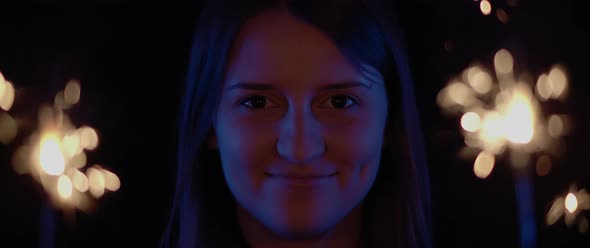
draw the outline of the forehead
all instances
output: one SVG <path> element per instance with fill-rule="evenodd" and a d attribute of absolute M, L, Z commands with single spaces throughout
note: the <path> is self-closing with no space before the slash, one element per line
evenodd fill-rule
<path fill-rule="evenodd" d="M 235 41 L 229 61 L 226 76 L 226 82 L 238 81 L 261 81 L 268 83 L 305 86 L 342 81 L 359 80 L 361 76 L 357 68 L 351 63 L 346 58 L 328 36 L 314 26 L 296 18 L 286 11 L 276 10 L 263 12 L 246 22 Z"/>

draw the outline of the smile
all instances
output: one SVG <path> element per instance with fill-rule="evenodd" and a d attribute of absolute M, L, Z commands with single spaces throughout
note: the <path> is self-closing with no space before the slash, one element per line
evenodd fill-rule
<path fill-rule="evenodd" d="M 267 173 L 265 173 L 269 180 L 275 181 L 288 186 L 303 187 L 315 186 L 329 181 L 335 178 L 339 173 L 338 172 L 330 174 L 325 175 L 311 174 L 307 175 L 291 174 L 284 174 L 278 175 Z"/>

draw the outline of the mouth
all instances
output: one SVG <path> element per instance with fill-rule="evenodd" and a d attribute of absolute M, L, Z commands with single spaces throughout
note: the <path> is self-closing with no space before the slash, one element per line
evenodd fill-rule
<path fill-rule="evenodd" d="M 274 173 L 265 172 L 264 174 L 269 177 L 278 177 L 290 179 L 317 179 L 329 177 L 332 177 L 340 173 L 335 172 L 328 174 L 318 174 L 320 173 L 314 174 L 307 174 L 287 173 L 278 173 L 274 174 Z"/>
<path fill-rule="evenodd" d="M 315 186 L 322 183 L 329 181 L 334 178 L 340 173 L 336 172 L 327 174 L 274 174 L 265 172 L 265 174 L 270 180 L 275 181 L 288 186 L 300 187 L 304 187 Z"/>

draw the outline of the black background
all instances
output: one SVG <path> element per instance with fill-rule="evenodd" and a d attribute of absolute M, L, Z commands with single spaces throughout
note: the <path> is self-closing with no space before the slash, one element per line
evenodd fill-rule
<path fill-rule="evenodd" d="M 194 22 L 200 7 L 199 2 L 150 4 L 146 1 L 88 1 L 74 4 L 42 3 L 17 6 L 0 2 L 0 70 L 8 80 L 13 81 L 17 90 L 16 102 L 10 112 L 22 125 L 19 135 L 12 144 L 0 146 L 0 222 L 2 226 L 0 247 L 38 247 L 40 210 L 46 198 L 41 187 L 28 175 L 17 175 L 10 165 L 11 153 L 34 127 L 36 111 L 42 102 L 51 102 L 54 96 L 71 77 L 81 79 L 82 100 L 69 113 L 76 125 L 87 124 L 99 130 L 100 144 L 98 149 L 88 153 L 88 161 L 102 164 L 119 175 L 123 188 L 102 198 L 95 213 L 77 213 L 75 225 L 57 222 L 56 247 L 156 247 L 166 221 L 174 178 L 176 110 L 185 73 Z M 590 171 L 588 117 L 590 74 L 588 70 L 590 55 L 590 22 L 586 16 L 589 5 L 581 1 L 546 1 L 520 0 L 514 8 L 503 1 L 491 1 L 494 9 L 502 7 L 510 16 L 508 24 L 501 23 L 494 15 L 484 16 L 479 10 L 479 2 L 468 0 L 420 1 L 400 1 L 400 14 L 417 89 L 418 102 L 428 146 L 433 199 L 434 233 L 438 247 L 518 247 L 518 228 L 512 172 L 506 164 L 499 164 L 485 181 L 477 178 L 472 173 L 472 161 L 458 159 L 456 155 L 463 145 L 457 117 L 442 115 L 434 97 L 451 77 L 459 73 L 475 59 L 490 64 L 496 50 L 507 47 L 514 56 L 517 71 L 529 70 L 534 76 L 546 71 L 555 63 L 563 63 L 567 68 L 571 83 L 568 102 L 545 105 L 547 113 L 568 113 L 574 121 L 574 133 L 565 138 L 566 152 L 554 165 L 548 177 L 534 177 L 538 247 L 590 247 L 590 232 L 581 234 L 563 224 L 563 220 L 552 226 L 544 226 L 543 219 L 554 197 L 566 193 L 571 183 L 577 183 L 578 187 L 590 188 Z M 13 240 L 18 246 L 8 245 Z"/>

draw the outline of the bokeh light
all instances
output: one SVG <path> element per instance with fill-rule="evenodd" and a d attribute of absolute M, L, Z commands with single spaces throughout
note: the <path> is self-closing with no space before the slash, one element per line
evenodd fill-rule
<path fill-rule="evenodd" d="M 477 113 L 473 112 L 468 112 L 463 115 L 461 119 L 461 125 L 463 129 L 469 132 L 475 132 L 479 130 L 481 125 L 481 121 L 480 117 Z"/>
<path fill-rule="evenodd" d="M 16 120 L 10 115 L 9 114 L 4 112 L 0 112 L 0 143 L 7 144 L 11 142 L 16 136 L 17 134 L 18 128 Z"/>
<path fill-rule="evenodd" d="M 512 55 L 509 51 L 505 49 L 501 49 L 495 54 L 494 59 L 494 64 L 495 70 L 498 75 L 502 75 L 512 73 L 514 64 Z"/>
<path fill-rule="evenodd" d="M 570 213 L 574 213 L 576 210 L 578 206 L 578 202 L 576 197 L 574 194 L 570 193 L 568 193 L 565 199 L 565 206 L 566 210 Z"/>
<path fill-rule="evenodd" d="M 77 190 L 81 192 L 86 192 L 89 188 L 89 184 L 87 176 L 83 173 L 81 172 L 77 169 L 73 169 L 72 178 L 73 187 Z"/>
<path fill-rule="evenodd" d="M 72 195 L 72 183 L 68 176 L 64 175 L 60 175 L 57 182 L 57 190 L 59 194 L 59 196 L 65 199 L 67 199 L 71 197 Z"/>
<path fill-rule="evenodd" d="M 560 99 L 564 94 L 566 90 L 568 84 L 566 75 L 564 70 L 562 66 L 557 65 L 557 66 L 552 67 L 547 77 L 552 91 L 551 97 L 555 99 Z"/>
<path fill-rule="evenodd" d="M 491 3 L 487 0 L 482 0 L 480 3 L 480 11 L 485 15 L 489 15 L 491 12 L 492 8 Z"/>
<path fill-rule="evenodd" d="M 70 80 L 66 85 L 64 91 L 64 102 L 67 104 L 72 105 L 77 103 L 80 99 L 81 89 L 79 81 L 75 80 Z"/>
<path fill-rule="evenodd" d="M 492 171 L 494 167 L 495 161 L 494 155 L 488 153 L 484 151 L 480 152 L 476 159 L 474 163 L 474 167 L 473 169 L 476 176 L 480 178 L 484 179 L 488 177 Z"/>
<path fill-rule="evenodd" d="M 507 24 L 509 20 L 509 16 L 506 11 L 502 9 L 498 9 L 497 11 L 496 9 L 496 16 L 498 19 L 500 21 L 505 24 Z"/>
<path fill-rule="evenodd" d="M 81 146 L 88 150 L 92 150 L 96 148 L 98 144 L 98 137 L 97 133 L 93 128 L 85 126 L 78 129 L 77 132 L 79 132 L 80 142 Z"/>
<path fill-rule="evenodd" d="M 549 172 L 552 166 L 550 157 L 547 155 L 542 155 L 538 157 L 536 164 L 536 172 L 538 176 L 546 176 Z"/>
<path fill-rule="evenodd" d="M 88 178 L 89 188 L 90 193 L 96 198 L 100 198 L 104 193 L 105 187 L 105 180 L 104 176 L 100 170 L 101 169 L 94 166 L 87 169 L 86 173 Z"/>
<path fill-rule="evenodd" d="M 6 111 L 10 110 L 13 104 L 15 97 L 15 92 L 14 87 L 12 83 L 8 81 L 2 81 L 4 82 L 0 82 L 0 93 L 0 108 Z"/>
<path fill-rule="evenodd" d="M 25 138 L 25 143 L 16 148 L 11 162 L 17 174 L 29 174 L 41 184 L 50 197 L 53 206 L 64 208 L 76 208 L 84 211 L 93 209 L 91 198 L 83 193 L 87 192 L 95 198 L 99 198 L 105 193 L 105 189 L 115 191 L 119 189 L 121 182 L 116 174 L 96 166 L 86 170 L 86 175 L 80 171 L 88 164 L 86 151 L 95 149 L 98 145 L 98 137 L 97 132 L 94 128 L 85 125 L 79 128 L 74 126 L 65 110 L 69 109 L 80 100 L 80 86 L 78 80 L 70 80 L 64 89 L 56 94 L 53 104 L 42 104 L 38 112 L 38 128 Z M 8 114 L 0 111 L 0 142 L 5 143 L 10 142 L 16 134 L 17 121 Z M 8 106 L 7 95 L 14 96 L 11 86 L 0 73 L 2 96 L 1 101 L 3 109 Z"/>
<path fill-rule="evenodd" d="M 105 169 L 101 169 L 101 171 L 103 174 L 105 181 L 105 188 L 110 191 L 116 191 L 120 188 L 121 184 L 119 179 L 117 175 Z"/>
<path fill-rule="evenodd" d="M 58 138 L 56 134 L 49 132 L 43 136 L 40 143 L 40 147 L 39 162 L 43 171 L 50 175 L 56 176 L 62 174 L 65 168 L 65 160 L 60 148 L 60 143 Z"/>

